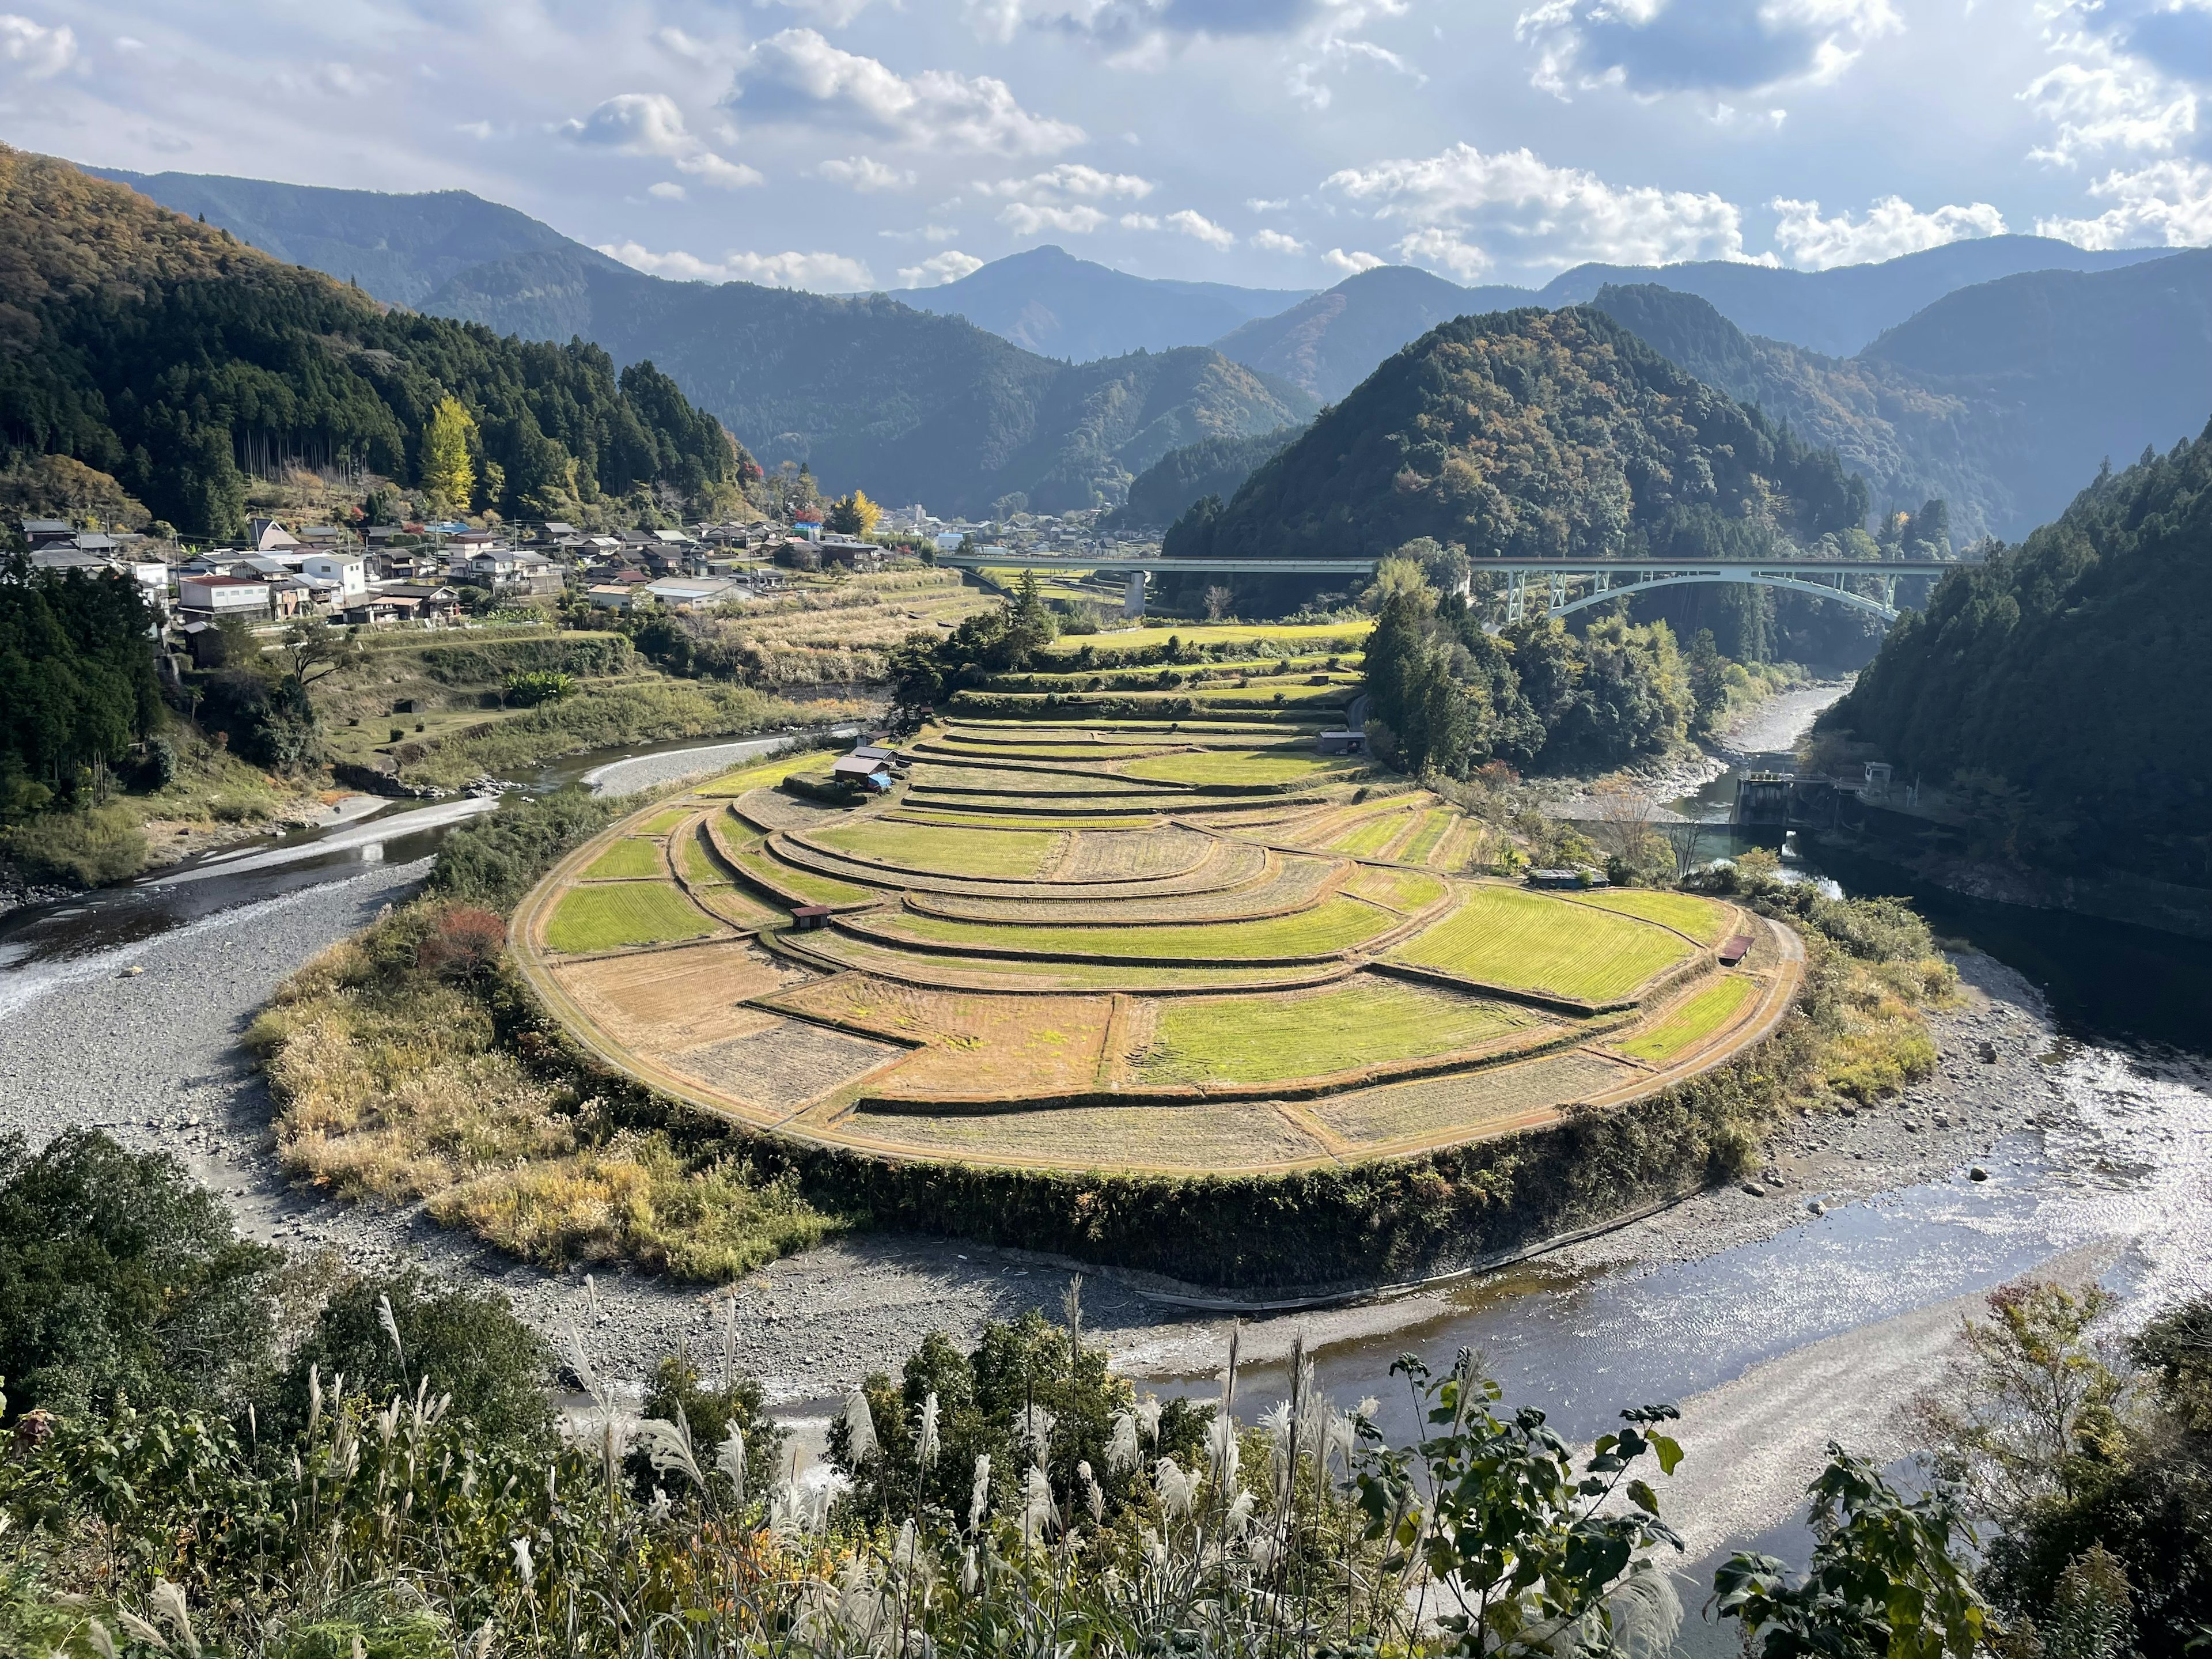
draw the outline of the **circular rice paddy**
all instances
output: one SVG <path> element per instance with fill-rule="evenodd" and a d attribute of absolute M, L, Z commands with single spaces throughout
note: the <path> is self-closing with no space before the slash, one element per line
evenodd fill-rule
<path fill-rule="evenodd" d="M 517 910 L 514 940 L 526 975 L 576 1037 L 605 1060 L 684 1100 L 762 1129 L 894 1158 L 1168 1174 L 1275 1172 L 1419 1152 L 1627 1103 L 1716 1064 L 1775 1027 L 1796 989 L 1800 961 L 1790 933 L 1717 900 L 1649 890 L 1540 891 L 1474 872 L 1494 855 L 1484 827 L 1442 801 L 1314 750 L 1313 735 L 1278 726 L 1068 726 L 973 721 L 932 726 L 902 749 L 902 779 L 888 796 L 849 809 L 820 805 L 775 787 L 797 758 L 732 774 L 646 808 L 568 857 Z M 1748 935 L 1749 954 L 1723 967 L 1722 945 Z"/>

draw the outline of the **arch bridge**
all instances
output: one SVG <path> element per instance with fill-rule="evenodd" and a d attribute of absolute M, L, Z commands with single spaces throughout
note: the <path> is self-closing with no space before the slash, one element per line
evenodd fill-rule
<path fill-rule="evenodd" d="M 1729 583 L 1767 587 L 1834 602 L 1894 622 L 1899 612 L 1894 602 L 1897 580 L 1905 577 L 1940 578 L 1962 562 L 1929 560 L 1868 562 L 1803 559 L 1692 561 L 1610 558 L 1494 557 L 1473 560 L 1476 570 L 1500 572 L 1506 577 L 1504 621 L 1516 622 L 1529 614 L 1533 599 L 1551 614 L 1565 615 L 1622 597 L 1687 586 Z M 996 550 L 986 552 L 939 554 L 935 562 L 951 568 L 1127 574 L 1132 600 L 1140 604 L 1145 580 L 1154 574 L 1213 574 L 1253 575 L 1371 575 L 1376 559 L 1176 559 L 1056 554 L 1024 556 Z M 1853 580 L 1875 584 L 1876 592 L 1856 592 Z"/>

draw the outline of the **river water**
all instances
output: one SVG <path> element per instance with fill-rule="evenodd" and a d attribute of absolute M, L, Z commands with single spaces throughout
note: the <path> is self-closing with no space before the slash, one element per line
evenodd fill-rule
<path fill-rule="evenodd" d="M 1443 1315 L 1389 1334 L 1321 1349 L 1317 1379 L 1342 1402 L 1375 1395 L 1386 1432 L 1404 1438 L 1418 1426 L 1390 1363 L 1408 1351 L 1441 1371 L 1462 1346 L 1480 1350 L 1510 1404 L 1537 1404 L 1571 1437 L 1602 1431 L 1622 1405 L 1697 1399 L 1813 1363 L 1835 1371 L 1796 1379 L 1814 1416 L 1863 1392 L 1851 1349 L 1832 1362 L 1822 1343 L 1863 1341 L 1866 1354 L 1904 1342 L 1949 1305 L 2069 1252 L 2088 1251 L 2137 1310 L 2212 1287 L 2212 944 L 1916 890 L 1891 868 L 1832 861 L 1819 869 L 1785 847 L 1788 867 L 1852 891 L 1905 892 L 1920 902 L 1943 939 L 2014 967 L 2040 990 L 2057 1038 L 2046 1060 L 2069 1109 L 2006 1139 L 1983 1160 L 1991 1179 L 1971 1183 L 1960 1174 L 1806 1214 L 1771 1236 L 1693 1258 L 1569 1275 L 1534 1265 L 1465 1286 Z M 184 927 L 246 927 L 262 902 L 428 855 L 449 827 L 488 802 L 374 805 L 341 823 L 204 858 L 132 884 L 0 917 L 0 994 L 70 976 L 70 963 Z M 671 744 L 570 757 L 519 782 L 533 789 L 585 780 L 601 790 L 629 790 L 732 763 L 789 739 Z M 1752 754 L 1675 808 L 1716 826 L 1700 856 L 1730 851 L 1724 823 L 1741 770 L 1787 763 L 1785 752 Z M 1788 1553 L 1803 1547 L 1785 1513 L 1766 1500 L 1734 1516 L 1732 1537 L 1760 1536 Z M 1245 1420 L 1280 1395 L 1281 1368 L 1256 1367 L 1243 1378 Z M 1164 1392 L 1204 1392 L 1212 1378 L 1167 1379 Z M 1796 737 L 1787 720 L 1763 740 L 1784 745 Z"/>

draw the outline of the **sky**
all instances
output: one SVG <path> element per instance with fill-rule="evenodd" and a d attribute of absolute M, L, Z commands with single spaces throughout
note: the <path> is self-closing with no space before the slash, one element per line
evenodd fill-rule
<path fill-rule="evenodd" d="M 2198 132 L 2199 98 L 2212 91 L 2212 0 L 17 0 L 0 18 L 0 140 L 98 165 L 400 191 L 460 188 L 516 207 L 642 270 L 670 276 L 774 283 L 826 291 L 930 287 L 1043 242 L 1135 274 L 1306 290 L 1378 263 L 1416 264 L 1455 281 L 1538 284 L 1575 263 L 1743 259 L 1810 270 L 1887 258 L 1964 237 L 2033 231 L 2098 248 L 2212 242 L 2212 136 Z"/>

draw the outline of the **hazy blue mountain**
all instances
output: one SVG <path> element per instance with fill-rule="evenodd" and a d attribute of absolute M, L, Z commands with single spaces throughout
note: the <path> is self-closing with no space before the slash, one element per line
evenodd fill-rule
<path fill-rule="evenodd" d="M 1453 318 L 1536 302 L 1532 291 L 1506 287 L 1464 288 L 1413 266 L 1383 266 L 1355 276 L 1278 314 L 1247 323 L 1214 342 L 1223 354 L 1303 387 L 1325 401 L 1334 402 L 1364 379 L 1381 362 L 1439 323 Z"/>
<path fill-rule="evenodd" d="M 1272 315 L 1304 299 L 1311 290 L 1255 289 L 1218 283 L 1140 277 L 1076 258 L 1057 246 L 1043 246 L 990 263 L 956 283 L 911 294 L 908 301 L 919 309 L 961 317 L 1027 349 L 1076 362 L 1146 349 L 1204 344 L 1251 319 Z"/>
<path fill-rule="evenodd" d="M 1606 284 L 1656 283 L 1705 298 L 1745 332 L 1787 342 L 1832 356 L 1848 356 L 1948 293 L 2030 270 L 2099 271 L 2156 259 L 2172 252 L 2164 248 L 2091 251 L 2045 237 L 2007 235 L 1965 240 L 1884 261 L 1808 272 L 1716 260 L 1649 268 L 1588 264 L 1564 272 L 1536 293 L 1535 302 L 1553 307 L 1588 302 Z"/>
<path fill-rule="evenodd" d="M 415 307 L 436 288 L 470 266 L 526 252 L 562 251 L 587 263 L 611 267 L 614 262 L 519 211 L 460 191 L 401 194 L 300 185 L 227 176 L 167 173 L 153 175 L 86 167 L 81 171 L 127 185 L 165 208 L 205 221 L 280 260 L 319 270 L 343 281 L 356 281 L 376 299 Z"/>
<path fill-rule="evenodd" d="M 958 317 L 921 313 L 885 295 L 828 296 L 747 284 L 671 282 L 562 252 L 531 253 L 471 268 L 426 299 L 423 309 L 533 337 L 594 339 L 622 362 L 651 358 L 696 403 L 717 415 L 766 465 L 805 461 L 829 489 L 859 487 L 894 504 L 919 501 L 939 511 L 982 514 L 1005 495 L 1021 494 L 1041 512 L 1121 502 L 1131 480 L 1171 449 L 1207 438 L 1263 433 L 1310 418 L 1316 404 L 1307 394 L 1200 346 L 1133 354 L 1073 366 L 1035 355 Z"/>

